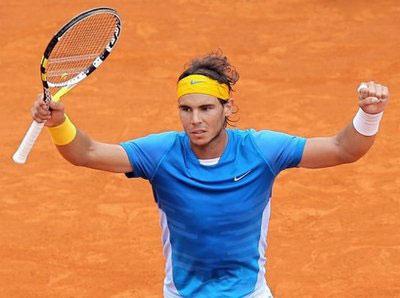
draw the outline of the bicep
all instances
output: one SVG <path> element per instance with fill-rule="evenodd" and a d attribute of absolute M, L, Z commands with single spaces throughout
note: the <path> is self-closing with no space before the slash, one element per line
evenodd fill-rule
<path fill-rule="evenodd" d="M 93 141 L 86 166 L 91 168 L 113 172 L 121 173 L 125 173 L 133 171 L 133 169 L 126 152 L 121 145 L 117 144 L 109 144 Z"/>
<path fill-rule="evenodd" d="M 306 142 L 301 161 L 298 165 L 298 167 L 309 168 L 322 168 L 329 167 L 341 164 L 344 162 L 342 157 L 343 155 L 341 151 L 336 137 L 320 137 L 316 138 L 310 138 L 306 140 Z"/>

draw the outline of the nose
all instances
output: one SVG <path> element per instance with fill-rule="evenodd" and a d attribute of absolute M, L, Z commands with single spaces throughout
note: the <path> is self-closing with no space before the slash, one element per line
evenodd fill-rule
<path fill-rule="evenodd" d="M 201 123 L 201 118 L 199 112 L 197 110 L 193 110 L 192 114 L 191 123 L 192 125 L 196 125 Z"/>

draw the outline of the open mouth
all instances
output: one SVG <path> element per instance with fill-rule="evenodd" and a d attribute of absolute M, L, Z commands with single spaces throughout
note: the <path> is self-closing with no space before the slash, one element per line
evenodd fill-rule
<path fill-rule="evenodd" d="M 205 133 L 207 131 L 203 130 L 195 130 L 190 133 L 193 135 L 199 136 Z"/>

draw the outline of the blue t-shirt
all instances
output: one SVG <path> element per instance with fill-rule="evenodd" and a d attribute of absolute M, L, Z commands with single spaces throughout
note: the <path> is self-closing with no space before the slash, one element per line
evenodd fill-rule
<path fill-rule="evenodd" d="M 134 172 L 125 174 L 129 177 L 142 177 L 151 183 L 155 199 L 160 210 L 163 237 L 164 253 L 167 259 L 164 292 L 166 296 L 173 297 L 248 297 L 264 283 L 260 279 L 264 272 L 266 242 L 264 228 L 268 227 L 269 211 L 269 202 L 275 177 L 284 169 L 297 166 L 301 159 L 306 139 L 272 131 L 238 130 L 227 129 L 228 142 L 218 163 L 212 166 L 202 166 L 191 149 L 188 136 L 183 132 L 169 132 L 151 135 L 120 144 L 126 150 Z"/>

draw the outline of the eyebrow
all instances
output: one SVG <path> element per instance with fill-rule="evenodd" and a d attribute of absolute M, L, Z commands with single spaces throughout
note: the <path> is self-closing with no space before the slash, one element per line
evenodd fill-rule
<path fill-rule="evenodd" d="M 208 104 L 203 104 L 198 106 L 197 108 L 202 108 L 206 107 L 215 106 L 215 104 L 214 103 L 210 103 Z M 196 108 L 196 106 L 192 107 L 194 106 L 190 106 L 185 104 L 179 104 L 179 107 L 192 108 Z"/>

